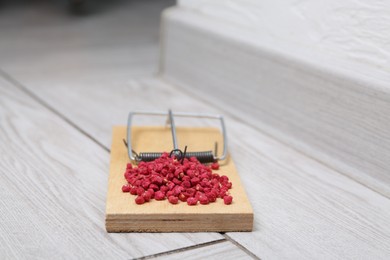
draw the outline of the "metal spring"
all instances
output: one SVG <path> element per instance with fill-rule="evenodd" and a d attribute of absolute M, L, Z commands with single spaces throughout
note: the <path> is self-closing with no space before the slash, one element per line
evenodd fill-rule
<path fill-rule="evenodd" d="M 212 152 L 213 151 L 202 151 L 200 152 L 188 152 L 185 154 L 185 158 L 195 157 L 202 163 L 209 163 L 214 162 L 214 156 Z M 148 162 L 152 161 L 162 156 L 162 153 L 160 152 L 147 152 L 143 153 L 143 152 L 138 155 L 138 160 Z"/>

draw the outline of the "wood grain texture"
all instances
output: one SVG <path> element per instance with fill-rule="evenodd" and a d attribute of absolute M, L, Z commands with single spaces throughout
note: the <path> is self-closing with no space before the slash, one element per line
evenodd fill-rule
<path fill-rule="evenodd" d="M 349 0 L 343 1 L 331 0 L 323 4 L 318 2 L 289 0 L 280 2 L 251 0 L 221 1 L 204 0 L 179 0 L 178 5 L 184 8 L 227 24 L 237 26 L 257 33 L 253 38 L 265 45 L 270 46 L 274 49 L 281 50 L 292 53 L 299 53 L 305 56 L 318 56 L 324 59 L 331 60 L 336 66 L 342 63 L 347 64 L 351 70 L 367 74 L 378 72 L 378 69 L 389 72 L 388 68 L 390 63 L 390 50 L 387 43 L 390 33 L 386 30 L 388 26 L 387 17 L 390 13 L 390 5 L 385 1 L 379 1 L 366 5 L 364 0 Z"/>
<path fill-rule="evenodd" d="M 390 252 L 388 245 L 390 241 L 390 200 L 310 158 L 231 117 L 226 116 L 229 141 L 229 148 L 254 209 L 254 231 L 250 233 L 226 233 L 261 258 L 298 258 L 302 259 L 325 258 L 369 258 L 386 259 Z M 104 85 L 83 86 L 76 80 L 54 75 L 53 80 L 69 83 L 53 86 L 47 84 L 46 80 L 37 77 L 30 73 L 18 73 L 18 78 L 42 98 L 48 101 L 50 105 L 61 111 L 75 123 L 105 145 L 111 144 L 111 126 L 125 122 L 129 111 L 140 109 L 164 110 L 169 107 L 177 111 L 217 112 L 215 108 L 188 95 L 181 89 L 174 88 L 155 79 L 141 79 L 133 82 L 133 86 Z M 82 101 L 85 106 L 83 110 L 74 110 L 71 105 Z M 109 71 L 115 82 L 117 74 Z"/>
<path fill-rule="evenodd" d="M 22 258 L 52 258 L 60 252 L 66 258 L 72 258 L 72 252 L 86 252 L 87 256 L 100 258 L 116 256 L 120 258 L 150 254 L 201 242 L 203 234 L 177 236 L 177 234 L 106 234 L 103 226 L 108 156 L 100 151 L 96 145 L 82 137 L 76 131 L 33 106 L 18 92 L 15 97 L 0 95 L 2 109 L 7 102 L 9 111 L 1 110 L 1 130 L 10 135 L 1 147 L 1 183 L 5 188 L 0 190 L 1 215 L 0 250 L 2 258 L 18 256 Z M 390 214 L 389 200 L 331 169 L 286 146 L 231 116 L 226 116 L 231 155 L 235 162 L 255 212 L 254 233 L 226 233 L 231 237 L 262 258 L 328 259 L 333 258 L 351 259 L 362 258 L 387 259 L 389 254 L 390 234 L 389 224 Z M 67 46 L 56 48 L 47 43 L 28 52 L 29 45 L 28 28 L 23 34 L 17 26 L 7 34 L 7 42 L 1 41 L 7 48 L 2 53 L 8 59 L 0 59 L 0 65 L 36 95 L 106 147 L 110 147 L 112 126 L 124 124 L 130 110 L 142 109 L 211 112 L 226 114 L 231 113 L 227 107 L 211 105 L 203 102 L 182 88 L 176 88 L 142 75 L 151 75 L 156 58 L 149 54 L 155 45 L 144 43 L 126 46 L 126 39 L 116 44 L 112 33 L 105 35 L 110 38 L 104 45 L 87 43 L 99 43 L 100 30 L 94 33 L 87 31 L 93 28 L 85 25 L 68 31 L 70 36 L 77 34 L 80 41 L 71 41 L 72 37 L 60 38 Z M 77 191 L 59 192 L 57 188 L 57 176 L 50 178 L 51 174 L 63 172 L 61 191 L 66 190 L 82 178 L 82 189 L 88 188 L 83 197 L 72 195 Z M 131 23 L 125 24 L 129 41 L 138 34 L 135 25 L 141 21 L 136 19 Z M 32 136 L 40 148 L 31 150 L 27 139 L 19 142 L 19 134 L 25 138 Z M 135 17 L 145 17 L 145 25 L 150 17 L 138 13 L 134 4 L 134 13 L 130 15 L 123 14 L 118 18 Z M 49 160 L 45 157 L 39 157 L 43 152 L 52 160 L 59 160 L 54 166 L 41 164 Z M 215 104 L 225 96 L 219 93 L 211 95 Z M 55 208 L 61 198 L 67 201 L 67 207 Z M 38 34 L 43 38 L 48 37 L 55 28 L 47 33 L 42 29 Z M 112 21 L 111 26 L 117 26 L 116 19 L 107 16 L 104 21 Z M 238 91 L 237 98 L 229 105 L 245 102 L 240 100 Z M 29 181 L 37 185 L 26 185 L 25 175 L 30 176 Z M 16 101 L 27 107 L 19 112 Z M 13 123 L 4 127 L 4 118 Z M 20 171 L 26 172 L 23 176 L 13 174 Z M 54 128 L 55 138 L 48 135 Z M 22 125 L 26 131 L 16 132 Z M 51 55 L 44 55 L 51 46 Z M 24 48 L 25 55 L 17 55 Z M 105 32 L 111 32 L 107 23 Z M 48 129 L 43 136 L 41 128 Z M 5 182 L 5 178 L 13 180 Z"/>
<path fill-rule="evenodd" d="M 71 16 L 64 10 L 59 10 L 47 3 L 43 3 L 36 5 L 18 5 L 18 8 L 3 8 L 0 20 L 0 30 L 2 37 L 0 44 L 0 64 L 10 66 L 16 65 L 28 60 L 35 60 L 42 64 L 61 58 L 61 63 L 55 64 L 58 71 L 64 74 L 74 70 L 79 70 L 92 64 L 97 63 L 108 67 L 114 64 L 104 62 L 104 54 L 108 52 L 113 55 L 117 55 L 123 58 L 117 64 L 128 62 L 139 65 L 130 70 L 134 73 L 147 69 L 155 69 L 157 63 L 153 61 L 158 57 L 158 41 L 160 14 L 165 7 L 175 4 L 175 0 L 162 0 L 158 1 L 111 1 L 105 3 L 106 7 L 99 12 L 80 19 Z M 85 58 L 92 50 L 102 55 L 96 55 Z"/>
<path fill-rule="evenodd" d="M 180 252 L 161 256 L 158 256 L 153 259 L 165 260 L 163 259 L 172 260 L 180 260 L 185 259 L 191 260 L 191 259 L 195 260 L 200 259 L 227 259 L 225 260 L 232 259 L 232 260 L 239 259 L 253 259 L 249 255 L 245 254 L 242 250 L 238 250 L 236 246 L 235 246 L 230 242 L 223 242 L 219 243 L 205 247 L 201 247 Z"/>
<path fill-rule="evenodd" d="M 20 91 L 0 78 L 0 184 L 0 259 L 49 259 L 58 258 L 69 259 L 84 258 L 89 259 L 130 258 L 159 253 L 215 240 L 222 239 L 221 235 L 214 233 L 174 234 L 107 234 L 104 225 L 109 155 L 106 151 Z"/>
<path fill-rule="evenodd" d="M 225 160 L 220 162 L 220 169 L 216 172 L 222 175 L 226 175 L 233 184 L 229 192 L 234 198 L 232 205 L 225 205 L 222 199 L 218 199 L 214 204 L 190 206 L 185 203 L 180 202 L 176 205 L 170 204 L 167 200 L 163 201 L 152 200 L 142 205 L 137 205 L 134 200 L 136 196 L 121 192 L 122 185 L 127 183 L 123 175 L 129 162 L 127 150 L 122 141 L 126 138 L 127 127 L 113 127 L 113 138 L 111 151 L 110 172 L 108 185 L 106 211 L 106 228 L 108 232 L 205 232 L 251 231 L 253 227 L 253 211 L 247 197 L 232 159 L 229 157 Z M 133 127 L 132 132 L 133 151 L 144 152 L 160 152 L 172 150 L 172 140 L 170 127 Z M 188 145 L 188 152 L 213 150 L 214 142 L 223 143 L 219 128 L 197 128 L 177 128 L 177 137 L 181 144 L 180 149 L 184 145 Z"/>
<path fill-rule="evenodd" d="M 81 259 L 107 259 L 114 258 L 125 259 L 160 253 L 222 239 L 221 235 L 213 233 L 181 234 L 107 234 L 104 227 L 104 213 L 107 185 L 109 154 L 55 115 L 0 78 L 0 184 L 0 259 Z M 128 1 L 126 5 L 113 6 L 104 12 L 80 19 L 72 19 L 53 10 L 34 5 L 21 6 L 16 9 L 3 9 L 0 18 L 0 68 L 25 69 L 25 65 L 36 70 L 30 74 L 46 81 L 49 86 L 66 86 L 55 77 L 62 75 L 67 80 L 72 78 L 83 85 L 107 84 L 112 83 L 126 88 L 134 82 L 133 77 L 152 74 L 156 67 L 157 57 L 158 22 L 161 9 L 174 1 Z M 81 112 L 86 105 L 81 101 L 77 104 L 67 100 L 72 110 Z M 106 69 L 117 72 L 107 77 Z M 93 73 L 85 72 L 85 68 L 94 68 Z M 116 77 L 116 84 L 111 80 Z"/>
<path fill-rule="evenodd" d="M 304 52 L 295 53 L 291 48 L 278 49 L 274 46 L 268 45 L 262 34 L 210 18 L 198 12 L 189 12 L 186 8 L 169 10 L 165 13 L 163 32 L 164 37 L 161 70 L 164 78 L 172 84 L 184 87 L 193 94 L 199 93 L 200 97 L 295 148 L 390 198 L 390 112 L 390 90 L 388 86 L 388 75 L 379 70 L 352 69 L 352 67 L 340 62 L 332 63 L 330 58 L 324 59 L 323 55 L 308 55 Z"/>

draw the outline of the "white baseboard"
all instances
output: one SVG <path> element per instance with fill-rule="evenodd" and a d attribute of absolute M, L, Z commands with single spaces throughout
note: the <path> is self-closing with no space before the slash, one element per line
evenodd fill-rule
<path fill-rule="evenodd" d="M 377 71 L 366 71 L 359 73 L 364 68 L 349 66 L 340 62 L 337 67 L 321 55 L 302 53 L 280 49 L 276 50 L 260 41 L 258 36 L 249 31 L 205 17 L 198 13 L 178 8 L 167 9 L 163 16 L 160 72 L 164 79 L 187 90 L 220 108 L 221 110 L 241 118 L 255 127 L 294 147 L 309 156 L 314 158 L 390 198 L 390 91 L 383 75 Z"/>

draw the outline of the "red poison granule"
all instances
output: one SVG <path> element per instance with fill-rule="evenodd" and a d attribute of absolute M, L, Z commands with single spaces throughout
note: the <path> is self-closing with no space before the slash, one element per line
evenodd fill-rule
<path fill-rule="evenodd" d="M 232 184 L 227 176 L 211 172 L 219 169 L 219 163 L 214 163 L 209 166 L 201 164 L 195 157 L 186 158 L 181 162 L 167 153 L 163 153 L 162 157 L 150 162 L 140 162 L 137 168 L 128 163 L 124 176 L 128 183 L 122 186 L 122 191 L 136 196 L 135 200 L 136 204 L 143 204 L 153 199 L 158 200 L 163 200 L 167 199 L 171 204 L 177 204 L 181 202 L 186 202 L 190 207 L 198 204 L 205 205 L 215 202 L 219 198 L 223 199 L 225 205 L 230 205 L 233 199 L 228 190 L 232 188 Z"/>

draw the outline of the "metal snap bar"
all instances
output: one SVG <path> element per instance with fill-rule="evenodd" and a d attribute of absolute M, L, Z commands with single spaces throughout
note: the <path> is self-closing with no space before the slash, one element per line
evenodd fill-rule
<path fill-rule="evenodd" d="M 223 117 L 220 115 L 211 114 L 195 113 L 183 113 L 185 112 L 177 113 L 173 113 L 170 109 L 168 112 L 150 111 L 136 111 L 130 112 L 128 116 L 127 129 L 127 141 L 124 140 L 126 147 L 127 145 L 128 155 L 130 159 L 136 162 L 145 161 L 152 161 L 160 157 L 164 153 L 160 152 L 142 152 L 138 153 L 133 150 L 132 147 L 131 135 L 133 118 L 134 115 L 159 116 L 167 116 L 171 128 L 173 147 L 171 154 L 174 154 L 177 158 L 179 155 L 182 159 L 186 158 L 195 157 L 202 163 L 209 163 L 220 160 L 224 160 L 227 156 L 227 138 L 225 125 Z M 223 152 L 221 156 L 217 157 L 217 142 L 216 145 L 215 152 L 209 151 L 188 152 L 182 153 L 178 148 L 178 144 L 175 124 L 174 121 L 174 117 L 186 117 L 201 118 L 216 119 L 220 120 L 222 133 L 223 137 Z"/>

